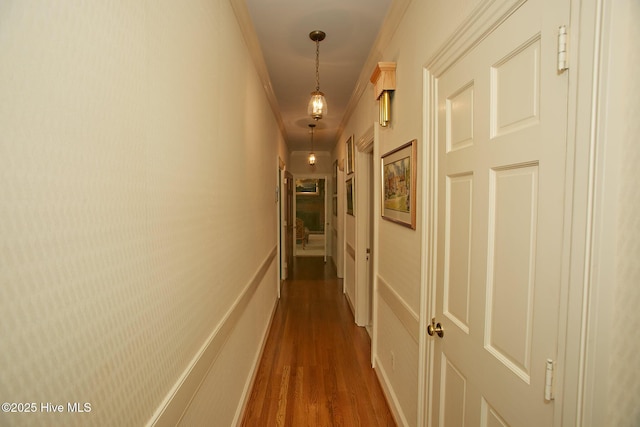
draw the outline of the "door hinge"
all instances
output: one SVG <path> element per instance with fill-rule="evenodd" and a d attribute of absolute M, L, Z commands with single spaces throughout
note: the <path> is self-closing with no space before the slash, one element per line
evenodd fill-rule
<path fill-rule="evenodd" d="M 558 30 L 558 72 L 563 72 L 569 68 L 568 60 L 567 43 L 568 34 L 566 25 L 561 25 Z"/>
<path fill-rule="evenodd" d="M 545 376 L 544 399 L 548 401 L 554 400 L 554 385 L 555 363 L 552 359 L 547 359 L 546 362 Z"/>

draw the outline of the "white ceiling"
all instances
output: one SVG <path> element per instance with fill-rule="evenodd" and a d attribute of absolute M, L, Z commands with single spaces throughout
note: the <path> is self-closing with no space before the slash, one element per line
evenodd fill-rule
<path fill-rule="evenodd" d="M 308 37 L 312 30 L 322 30 L 328 35 L 320 44 L 320 90 L 325 93 L 328 105 L 328 114 L 318 122 L 314 136 L 315 151 L 331 151 L 336 142 L 337 134 L 345 116 L 354 105 L 352 98 L 364 79 L 369 77 L 378 59 L 373 62 L 370 70 L 363 68 L 370 57 L 385 18 L 391 9 L 392 0 L 231 0 L 243 32 L 253 56 L 290 151 L 308 151 L 310 147 L 309 124 L 314 122 L 307 114 L 307 104 L 311 93 L 315 88 L 315 43 Z"/>

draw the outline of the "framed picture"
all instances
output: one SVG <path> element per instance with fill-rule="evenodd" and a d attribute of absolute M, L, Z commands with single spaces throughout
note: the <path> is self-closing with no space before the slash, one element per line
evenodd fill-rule
<path fill-rule="evenodd" d="M 295 184 L 296 195 L 319 195 L 318 179 L 296 179 Z"/>
<path fill-rule="evenodd" d="M 346 143 L 346 162 L 347 160 L 346 171 L 347 175 L 352 174 L 355 170 L 354 166 L 355 158 L 355 149 L 354 145 L 353 136 L 350 136 Z"/>
<path fill-rule="evenodd" d="M 338 189 L 337 176 L 338 178 L 338 162 L 336 159 L 333 164 L 333 177 L 332 175 L 333 181 L 333 195 L 337 195 Z"/>
<path fill-rule="evenodd" d="M 346 207 L 347 214 L 354 216 L 354 180 L 353 178 L 349 178 L 346 182 L 346 203 L 347 209 Z"/>
<path fill-rule="evenodd" d="M 413 229 L 416 229 L 416 195 L 417 173 L 416 166 L 417 144 L 415 139 L 383 155 L 381 159 L 382 195 L 382 218 Z"/>

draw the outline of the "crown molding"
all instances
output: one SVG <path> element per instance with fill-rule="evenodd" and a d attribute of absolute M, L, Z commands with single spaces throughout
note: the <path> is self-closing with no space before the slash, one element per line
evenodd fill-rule
<path fill-rule="evenodd" d="M 273 112 L 285 143 L 289 140 L 284 123 L 280 112 L 280 108 L 272 86 L 269 74 L 255 29 L 245 1 L 246 0 L 229 0 L 235 15 L 250 55 L 252 59 L 258 75 L 266 94 L 268 102 Z"/>
<path fill-rule="evenodd" d="M 412 0 L 393 0 L 383 23 L 366 61 L 361 71 L 341 122 L 338 128 L 337 136 L 341 136 L 347 123 L 350 119 L 360 99 L 370 83 L 371 70 L 375 68 L 378 62 L 382 61 L 383 52 L 390 42 L 401 22 L 407 9 Z"/>

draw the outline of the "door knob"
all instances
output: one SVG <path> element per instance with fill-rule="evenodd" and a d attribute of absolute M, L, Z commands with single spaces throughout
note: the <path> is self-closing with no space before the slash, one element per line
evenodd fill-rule
<path fill-rule="evenodd" d="M 432 318 L 431 325 L 430 323 L 427 327 L 427 332 L 431 337 L 435 334 L 442 338 L 444 335 L 444 331 L 440 323 L 436 323 L 436 322 L 435 318 Z"/>

